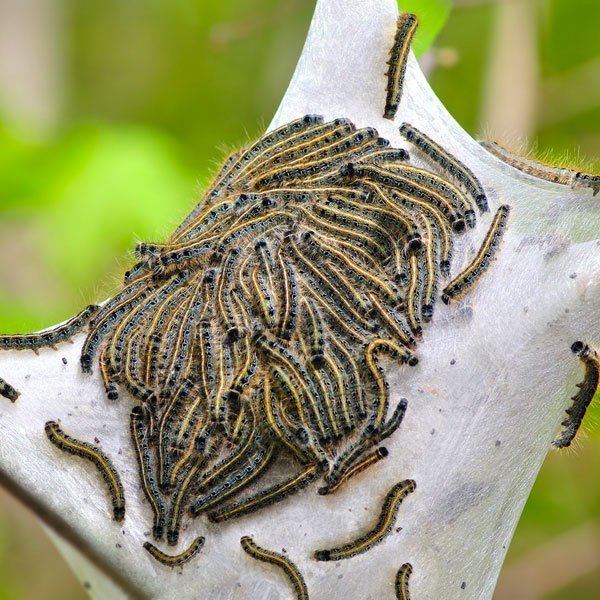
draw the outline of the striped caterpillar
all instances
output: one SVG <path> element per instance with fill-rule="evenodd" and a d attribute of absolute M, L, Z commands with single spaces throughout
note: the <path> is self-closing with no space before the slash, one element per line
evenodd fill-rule
<path fill-rule="evenodd" d="M 122 521 L 125 516 L 125 499 L 123 486 L 119 474 L 106 454 L 100 448 L 89 443 L 78 440 L 66 434 L 56 422 L 48 421 L 45 425 L 45 433 L 50 442 L 59 449 L 71 454 L 92 462 L 106 483 L 111 499 L 115 521 Z"/>
<path fill-rule="evenodd" d="M 78 314 L 62 324 L 45 331 L 39 333 L 25 334 L 0 335 L 0 349 L 11 350 L 21 350 L 30 349 L 37 353 L 41 348 L 48 347 L 54 348 L 56 344 L 61 343 L 70 339 L 86 325 L 98 311 L 100 307 L 96 305 L 89 305 Z"/>
<path fill-rule="evenodd" d="M 404 480 L 393 486 L 386 496 L 376 525 L 365 534 L 343 545 L 329 549 L 317 550 L 314 554 L 315 559 L 319 561 L 334 561 L 351 558 L 359 554 L 366 552 L 389 536 L 393 529 L 399 508 L 404 498 L 416 489 L 416 483 L 412 480 Z"/>
<path fill-rule="evenodd" d="M 412 565 L 409 563 L 404 563 L 399 569 L 396 575 L 395 582 L 395 591 L 397 600 L 410 600 L 410 591 L 409 584 L 413 569 Z"/>
<path fill-rule="evenodd" d="M 284 555 L 262 547 L 256 544 L 250 536 L 243 536 L 240 541 L 242 548 L 248 555 L 257 560 L 271 564 L 281 569 L 290 583 L 295 593 L 297 600 L 308 600 L 309 596 L 307 587 L 303 576 L 294 563 Z"/>
<path fill-rule="evenodd" d="M 193 557 L 197 555 L 202 548 L 205 542 L 205 538 L 202 536 L 198 536 L 189 547 L 182 552 L 175 555 L 166 554 L 151 543 L 146 541 L 143 546 L 154 559 L 166 566 L 173 568 L 184 564 L 190 561 Z"/>
<path fill-rule="evenodd" d="M 532 177 L 552 182 L 557 184 L 570 186 L 573 189 L 587 189 L 591 188 L 594 196 L 600 191 L 600 175 L 582 172 L 577 170 L 545 163 L 531 159 L 508 149 L 497 142 L 485 140 L 480 142 L 481 146 L 500 160 L 514 168 Z"/>

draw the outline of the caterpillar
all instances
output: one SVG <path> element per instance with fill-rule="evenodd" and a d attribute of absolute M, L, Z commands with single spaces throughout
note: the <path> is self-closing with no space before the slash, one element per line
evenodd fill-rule
<path fill-rule="evenodd" d="M 281 483 L 272 486 L 244 500 L 222 508 L 216 511 L 209 513 L 208 517 L 211 522 L 218 523 L 249 514 L 266 506 L 282 500 L 286 497 L 304 488 L 318 476 L 322 468 L 320 465 L 310 465 L 309 467 L 295 476 Z"/>
<path fill-rule="evenodd" d="M 20 392 L 2 378 L 0 378 L 0 395 L 6 398 L 14 403 L 18 398 L 20 396 Z"/>
<path fill-rule="evenodd" d="M 476 256 L 466 269 L 462 272 L 443 289 L 442 300 L 446 305 L 452 300 L 457 298 L 463 294 L 474 285 L 490 265 L 501 242 L 506 226 L 510 211 L 509 205 L 501 205 L 495 215 L 492 223 Z"/>
<path fill-rule="evenodd" d="M 594 397 L 598 389 L 600 378 L 600 358 L 596 350 L 584 342 L 580 341 L 576 341 L 571 347 L 572 352 L 579 357 L 580 361 L 584 364 L 585 370 L 583 381 L 576 386 L 580 389 L 576 395 L 572 397 L 572 404 L 566 411 L 567 417 L 563 420 L 561 424 L 563 428 L 561 432 L 553 442 L 553 446 L 557 448 L 564 448 L 570 446 L 576 435 L 586 414 L 587 409 Z"/>
<path fill-rule="evenodd" d="M 431 138 L 414 126 L 404 122 L 399 129 L 400 134 L 413 144 L 430 159 L 435 163 L 443 170 L 448 173 L 469 193 L 476 203 L 482 213 L 488 210 L 487 196 L 482 185 L 471 169 L 470 169 Z"/>
<path fill-rule="evenodd" d="M 410 591 L 409 586 L 410 580 L 413 570 L 411 563 L 404 563 L 397 572 L 395 580 L 395 591 L 397 600 L 410 600 Z"/>
<path fill-rule="evenodd" d="M 576 170 L 544 163 L 521 155 L 506 148 L 497 142 L 489 140 L 480 141 L 481 146 L 500 160 L 514 168 L 533 177 L 549 181 L 557 184 L 570 186 L 572 189 L 592 188 L 594 197 L 600 190 L 600 175 L 581 172 Z"/>
<path fill-rule="evenodd" d="M 273 443 L 264 448 L 257 448 L 254 454 L 240 464 L 240 468 L 236 470 L 224 481 L 199 498 L 195 500 L 189 508 L 189 512 L 192 517 L 197 517 L 200 513 L 216 509 L 232 496 L 238 493 L 243 489 L 248 486 L 256 479 L 261 476 L 267 467 L 273 462 L 275 446 Z"/>
<path fill-rule="evenodd" d="M 202 536 L 198 536 L 187 549 L 180 553 L 175 555 L 170 555 L 165 553 L 149 542 L 145 542 L 143 546 L 151 556 L 163 565 L 173 568 L 184 564 L 190 561 L 193 557 L 197 555 L 204 545 L 206 539 Z"/>
<path fill-rule="evenodd" d="M 316 550 L 313 557 L 319 561 L 334 561 L 351 558 L 365 552 L 385 539 L 392 531 L 399 508 L 404 498 L 416 490 L 416 482 L 412 480 L 404 480 L 393 486 L 386 496 L 377 522 L 374 528 L 358 538 L 344 545 L 328 549 Z"/>
<path fill-rule="evenodd" d="M 110 460 L 98 447 L 86 442 L 80 441 L 67 435 L 55 421 L 48 421 L 45 425 L 45 433 L 51 443 L 58 448 L 70 454 L 83 458 L 92 462 L 104 480 L 107 485 L 110 496 L 113 509 L 114 520 L 121 521 L 125 518 L 125 502 L 124 491 L 120 476 Z"/>
<path fill-rule="evenodd" d="M 402 13 L 398 17 L 394 42 L 390 51 L 390 56 L 388 62 L 386 97 L 385 106 L 383 116 L 387 119 L 392 119 L 395 117 L 401 97 L 408 56 L 411 42 L 418 26 L 418 19 L 414 14 L 406 13 Z"/>
<path fill-rule="evenodd" d="M 335 461 L 329 473 L 324 477 L 327 489 L 336 486 L 339 481 L 344 478 L 345 474 L 351 470 L 353 465 L 365 451 L 378 444 L 389 437 L 398 429 L 401 424 L 407 409 L 408 404 L 406 398 L 401 398 L 391 417 L 381 426 L 378 429 L 373 423 L 369 423 L 365 428 L 359 442 L 340 455 Z"/>
<path fill-rule="evenodd" d="M 70 339 L 87 324 L 98 311 L 100 307 L 96 305 L 89 305 L 76 315 L 64 323 L 45 331 L 38 333 L 24 334 L 0 335 L 0 349 L 13 350 L 20 350 L 29 349 L 38 352 L 40 348 L 49 347 L 53 348 L 58 344 Z"/>
<path fill-rule="evenodd" d="M 308 600 L 309 596 L 307 587 L 303 576 L 295 564 L 288 558 L 281 554 L 260 546 L 254 542 L 252 538 L 248 536 L 243 536 L 240 541 L 242 548 L 248 555 L 257 560 L 271 564 L 281 569 L 290 583 L 295 593 L 297 600 Z"/>
<path fill-rule="evenodd" d="M 166 504 L 158 488 L 157 483 L 153 475 L 149 448 L 147 439 L 145 439 L 143 417 L 144 419 L 143 410 L 138 405 L 132 409 L 130 420 L 131 431 L 139 467 L 142 478 L 142 485 L 145 495 L 152 507 L 154 515 L 153 535 L 156 540 L 162 539 L 165 522 Z"/>
<path fill-rule="evenodd" d="M 388 456 L 389 452 L 386 447 L 381 447 L 363 458 L 362 460 L 351 467 L 333 486 L 327 487 L 322 487 L 318 489 L 319 494 L 324 495 L 334 492 L 344 483 L 349 479 L 359 474 L 371 466 Z"/>
<path fill-rule="evenodd" d="M 108 398 L 116 399 L 124 388 L 136 401 L 129 426 L 145 496 L 152 507 L 154 537 L 175 545 L 184 519 L 205 513 L 212 522 L 230 521 L 289 498 L 322 478 L 318 493 L 331 493 L 386 455 L 378 445 L 398 431 L 409 404 L 404 398 L 391 410 L 386 374 L 378 360 L 383 353 L 400 368 L 418 364 L 416 350 L 440 296 L 441 278 L 449 275 L 456 236 L 475 223 L 475 207 L 483 210 L 482 189 L 449 153 L 441 153 L 442 175 L 407 166 L 408 152 L 393 147 L 372 128 L 358 128 L 344 117 L 327 122 L 317 115 L 305 115 L 229 155 L 199 203 L 165 242 L 137 244 L 137 262 L 126 274 L 123 288 L 91 317 L 79 363 L 84 374 L 98 366 Z M 283 454 L 289 464 L 280 482 L 265 484 L 276 458 Z M 483 267 L 496 243 L 490 240 L 480 262 Z"/>

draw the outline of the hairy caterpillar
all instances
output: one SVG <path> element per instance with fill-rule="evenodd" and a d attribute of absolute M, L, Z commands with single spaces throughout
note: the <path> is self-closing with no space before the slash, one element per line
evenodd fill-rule
<path fill-rule="evenodd" d="M 381 509 L 379 518 L 374 528 L 355 540 L 341 546 L 328 549 L 318 550 L 314 553 L 315 559 L 319 561 L 334 561 L 351 558 L 359 554 L 364 553 L 387 537 L 392 531 L 399 508 L 404 498 L 416 489 L 416 483 L 412 480 L 404 480 L 395 485 L 387 494 Z"/>
<path fill-rule="evenodd" d="M 563 428 L 561 432 L 553 442 L 553 446 L 559 448 L 564 448 L 570 446 L 580 427 L 588 407 L 598 389 L 600 378 L 600 359 L 596 350 L 587 344 L 581 341 L 577 341 L 571 345 L 572 352 L 578 356 L 585 368 L 584 378 L 582 382 L 576 385 L 579 389 L 576 395 L 572 397 L 573 404 L 566 410 L 567 416 L 561 423 Z"/>
<path fill-rule="evenodd" d="M 206 539 L 202 536 L 198 536 L 187 549 L 180 553 L 175 555 L 170 555 L 165 553 L 149 542 L 145 542 L 143 546 L 153 558 L 164 565 L 173 568 L 184 564 L 190 561 L 193 557 L 197 555 L 204 545 Z"/>
<path fill-rule="evenodd" d="M 110 460 L 98 447 L 86 442 L 80 441 L 65 434 L 58 424 L 53 421 L 48 421 L 45 425 L 45 432 L 50 442 L 58 448 L 73 455 L 83 458 L 92 462 L 99 472 L 106 483 L 109 491 L 113 508 L 113 513 L 115 521 L 122 521 L 125 516 L 125 500 L 123 487 L 120 476 Z"/>
<path fill-rule="evenodd" d="M 400 102 L 407 60 L 411 42 L 419 23 L 415 14 L 403 13 L 398 18 L 393 46 L 390 50 L 390 57 L 388 61 L 386 96 L 386 102 L 383 116 L 388 119 L 394 119 Z"/>
<path fill-rule="evenodd" d="M 256 544 L 250 536 L 243 536 L 240 541 L 242 548 L 248 555 L 257 560 L 271 564 L 281 569 L 290 583 L 298 600 L 308 600 L 309 596 L 307 587 L 304 578 L 299 570 L 291 560 L 282 554 L 264 548 Z"/>

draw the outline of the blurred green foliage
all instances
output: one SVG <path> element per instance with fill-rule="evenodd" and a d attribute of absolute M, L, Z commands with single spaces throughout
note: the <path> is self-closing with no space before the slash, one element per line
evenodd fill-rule
<path fill-rule="evenodd" d="M 419 21 L 419 25 L 412 44 L 412 49 L 417 56 L 421 56 L 425 51 L 429 49 L 438 34 L 443 27 L 450 14 L 452 6 L 452 0 L 398 0 L 399 10 L 402 12 L 411 12 L 417 15 Z"/>
<path fill-rule="evenodd" d="M 62 0 L 63 19 L 58 44 L 62 46 L 66 81 L 60 80 L 65 99 L 49 132 L 36 134 L 5 107 L 0 126 L 0 330 L 29 331 L 69 317 L 85 303 L 111 295 L 130 260 L 129 253 L 137 240 L 160 240 L 181 220 L 227 151 L 256 136 L 269 121 L 287 85 L 303 43 L 314 4 L 303 0 L 218 0 L 147 0 L 143 2 Z M 546 118 L 532 125 L 539 152 L 551 147 L 556 156 L 580 150 L 597 164 L 600 153 L 599 48 L 594 44 L 599 16 L 597 0 L 530 0 L 535 4 L 540 77 L 557 84 L 562 93 L 542 94 L 540 112 Z M 436 40 L 427 56 L 436 58 L 429 80 L 449 110 L 474 135 L 486 126 L 482 100 L 498 5 L 492 0 L 442 0 L 400 0 L 400 7 L 417 13 L 421 22 L 414 49 L 421 55 Z M 548 458 L 521 520 L 508 560 L 515 560 L 569 528 L 598 519 L 600 491 L 599 431 L 589 431 L 579 450 Z M 33 597 L 23 576 L 31 565 L 18 531 L 7 521 L 0 521 L 0 600 Z M 555 598 L 592 599 L 594 580 L 584 580 Z M 21 570 L 3 559 L 14 554 L 24 557 Z M 596 406 L 587 424 L 600 422 L 600 407 Z M 571 97 L 591 99 L 592 103 L 572 106 Z M 453 60 L 436 60 L 450 48 Z M 585 77 L 596 65 L 596 82 Z"/>

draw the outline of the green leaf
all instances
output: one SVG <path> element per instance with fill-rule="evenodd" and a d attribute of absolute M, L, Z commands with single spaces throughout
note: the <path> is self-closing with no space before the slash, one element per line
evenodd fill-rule
<path fill-rule="evenodd" d="M 419 26 L 414 39 L 412 46 L 414 53 L 419 56 L 429 49 L 433 42 L 444 25 L 451 11 L 452 5 L 452 0 L 399 0 L 398 3 L 400 12 L 410 12 L 416 14 L 419 20 Z"/>

